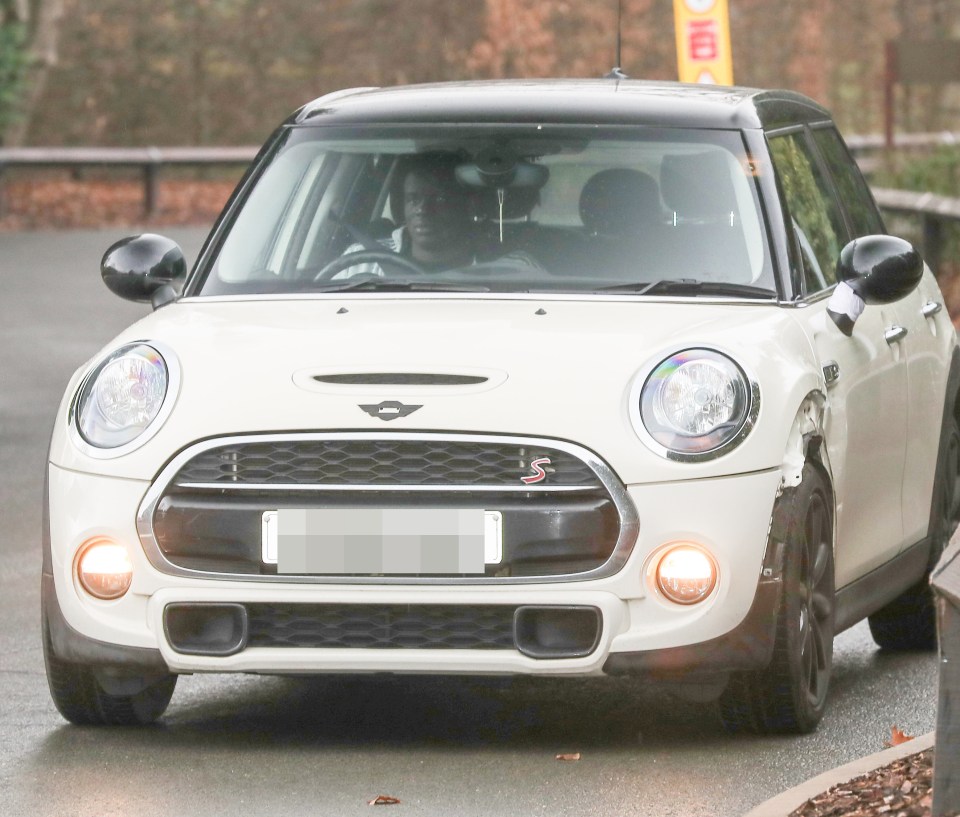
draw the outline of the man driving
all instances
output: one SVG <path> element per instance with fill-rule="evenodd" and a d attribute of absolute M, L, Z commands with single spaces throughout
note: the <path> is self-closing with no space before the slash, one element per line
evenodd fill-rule
<path fill-rule="evenodd" d="M 457 181 L 456 169 L 465 159 L 456 154 L 439 151 L 401 157 L 394 170 L 390 196 L 390 208 L 395 217 L 402 214 L 403 224 L 392 231 L 390 236 L 376 240 L 382 248 L 409 260 L 423 271 L 430 272 L 471 266 L 489 258 L 480 258 L 482 242 L 476 216 L 478 193 Z M 385 261 L 386 273 L 380 263 L 371 261 L 350 266 L 333 276 L 336 281 L 362 274 L 383 276 L 387 274 L 402 275 L 405 269 Z M 516 251 L 497 257 L 498 261 L 539 268 L 537 262 L 526 253 Z M 376 248 L 357 242 L 346 249 L 344 256 Z"/>
<path fill-rule="evenodd" d="M 395 168 L 390 203 L 393 214 L 402 214 L 404 224 L 393 230 L 391 235 L 377 241 L 383 248 L 410 260 L 426 271 L 439 270 L 465 266 L 475 263 L 477 234 L 473 221 L 473 198 L 470 192 L 457 183 L 455 171 L 462 159 L 455 154 L 434 152 L 402 157 Z M 385 275 L 379 263 L 362 263 L 347 268 L 333 277 L 339 279 L 361 274 Z M 344 255 L 371 249 L 359 243 L 348 247 Z"/>

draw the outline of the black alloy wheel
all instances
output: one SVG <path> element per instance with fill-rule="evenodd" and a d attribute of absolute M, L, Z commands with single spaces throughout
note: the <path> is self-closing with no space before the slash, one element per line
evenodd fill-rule
<path fill-rule="evenodd" d="M 56 708 L 67 721 L 80 726 L 143 726 L 154 722 L 165 712 L 175 689 L 178 675 L 169 673 L 159 673 L 149 676 L 117 676 L 114 691 L 105 688 L 97 669 L 89 664 L 64 661 L 55 654 L 51 640 L 45 611 L 42 622 L 44 661 L 49 690 Z"/>
<path fill-rule="evenodd" d="M 808 463 L 804 466 L 801 484 L 785 491 L 775 504 L 770 545 L 784 544 L 783 587 L 777 613 L 776 634 L 772 660 L 766 669 L 734 673 L 718 704 L 721 722 L 731 732 L 778 733 L 806 733 L 814 730 L 824 714 L 832 667 L 835 604 L 834 595 L 833 516 L 826 482 L 819 469 Z"/>

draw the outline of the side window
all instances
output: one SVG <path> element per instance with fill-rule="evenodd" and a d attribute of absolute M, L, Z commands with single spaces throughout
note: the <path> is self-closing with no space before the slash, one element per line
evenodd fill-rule
<path fill-rule="evenodd" d="M 834 178 L 843 204 L 850 218 L 855 237 L 885 232 L 883 223 L 878 213 L 867 186 L 858 168 L 848 152 L 841 138 L 836 130 L 831 127 L 813 130 L 814 140 L 826 162 Z"/>
<path fill-rule="evenodd" d="M 769 138 L 769 144 L 775 168 L 783 190 L 805 262 L 805 277 L 808 291 L 818 291 L 834 283 L 836 262 L 844 242 L 845 226 L 827 180 L 823 177 L 803 133 L 797 132 Z"/>

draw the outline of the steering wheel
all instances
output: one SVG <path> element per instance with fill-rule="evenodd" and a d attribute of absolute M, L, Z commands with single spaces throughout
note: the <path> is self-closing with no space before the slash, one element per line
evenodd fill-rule
<path fill-rule="evenodd" d="M 420 266 L 410 259 L 388 250 L 365 250 L 350 253 L 334 259 L 323 267 L 313 278 L 313 282 L 326 282 L 330 280 L 338 273 L 353 266 L 364 264 L 376 263 L 383 267 L 392 266 L 406 272 L 421 276 L 427 274 Z"/>

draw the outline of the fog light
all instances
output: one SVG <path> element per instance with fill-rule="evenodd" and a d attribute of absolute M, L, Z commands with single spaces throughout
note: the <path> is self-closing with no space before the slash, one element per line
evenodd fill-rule
<path fill-rule="evenodd" d="M 704 600 L 715 587 L 717 579 L 717 570 L 715 564 L 708 554 L 698 547 L 686 544 L 672 546 L 661 558 L 656 570 L 657 585 L 663 595 L 672 601 L 681 604 L 692 604 Z"/>
<path fill-rule="evenodd" d="M 132 564 L 124 547 L 108 539 L 98 538 L 86 543 L 76 563 L 77 577 L 84 590 L 96 598 L 107 600 L 116 599 L 124 595 L 130 587 L 132 579 Z"/>

